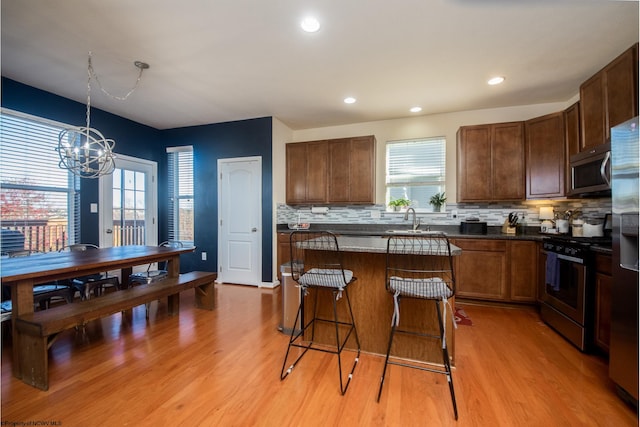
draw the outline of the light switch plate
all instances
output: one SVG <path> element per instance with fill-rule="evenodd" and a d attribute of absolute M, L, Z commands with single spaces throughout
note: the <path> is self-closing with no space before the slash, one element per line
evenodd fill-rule
<path fill-rule="evenodd" d="M 91 203 L 90 206 L 90 212 L 93 213 L 98 213 L 98 204 L 96 203 Z"/>

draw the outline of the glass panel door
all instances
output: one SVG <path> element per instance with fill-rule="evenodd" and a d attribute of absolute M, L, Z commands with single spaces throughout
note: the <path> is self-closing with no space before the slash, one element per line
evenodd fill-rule
<path fill-rule="evenodd" d="M 157 215 L 157 187 L 155 178 L 157 167 L 157 163 L 125 156 L 118 155 L 116 162 L 116 168 L 112 174 L 101 178 L 101 209 L 100 213 L 102 230 L 100 241 L 100 247 L 131 245 L 158 245 L 157 238 L 158 233 L 156 221 Z"/>

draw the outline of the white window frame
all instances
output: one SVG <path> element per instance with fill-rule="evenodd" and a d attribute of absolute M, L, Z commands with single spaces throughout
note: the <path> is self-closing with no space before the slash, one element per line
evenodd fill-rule
<path fill-rule="evenodd" d="M 446 192 L 446 138 L 442 136 L 401 140 L 387 141 L 385 151 L 385 199 L 387 207 L 390 201 L 392 189 L 403 188 L 402 196 L 412 201 L 411 205 L 416 211 L 426 213 L 433 212 L 433 207 L 429 203 L 429 198 L 436 193 Z M 437 191 L 432 191 L 420 199 L 410 197 L 411 187 L 425 187 L 437 187 Z M 401 156 L 398 152 L 400 147 L 405 147 Z M 402 174 L 392 172 L 402 170 Z M 391 152 L 395 148 L 396 154 Z M 412 146 L 417 149 L 412 151 Z M 395 199 L 400 198 L 396 195 Z"/>

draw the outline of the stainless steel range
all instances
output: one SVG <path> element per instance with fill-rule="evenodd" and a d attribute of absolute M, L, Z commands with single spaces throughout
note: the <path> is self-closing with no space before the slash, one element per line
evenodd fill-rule
<path fill-rule="evenodd" d="M 591 245 L 597 243 L 610 246 L 611 238 L 580 238 L 565 236 L 555 236 L 546 239 L 543 243 L 543 248 L 547 256 L 545 276 L 545 290 L 541 307 L 541 316 L 544 321 L 582 351 L 588 351 L 593 341 L 595 290 L 594 286 L 592 266 L 593 255 L 590 249 Z"/>

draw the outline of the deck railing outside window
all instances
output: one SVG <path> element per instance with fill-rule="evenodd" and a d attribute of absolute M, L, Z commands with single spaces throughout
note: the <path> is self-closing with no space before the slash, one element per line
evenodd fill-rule
<path fill-rule="evenodd" d="M 32 220 L 30 221 L 2 221 L 2 237 L 1 250 L 4 255 L 14 251 L 27 250 L 33 253 L 38 252 L 55 252 L 69 245 L 68 225 L 64 224 L 57 224 L 41 220 Z M 145 226 L 140 224 L 133 226 L 114 224 L 113 228 L 114 246 L 133 245 L 144 245 Z"/>

